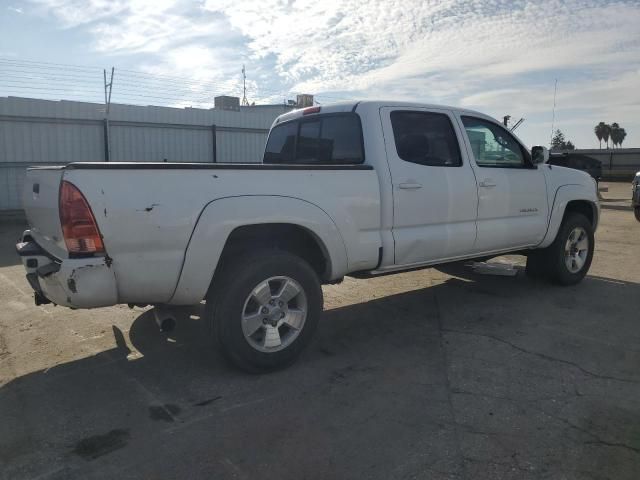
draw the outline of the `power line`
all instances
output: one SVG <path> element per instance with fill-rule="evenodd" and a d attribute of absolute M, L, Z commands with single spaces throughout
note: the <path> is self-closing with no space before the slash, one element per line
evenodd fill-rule
<path fill-rule="evenodd" d="M 149 95 L 133 93 L 119 93 L 115 92 L 112 94 L 116 97 L 120 97 L 132 99 L 138 99 L 142 98 L 175 101 L 199 102 L 206 103 L 213 103 L 213 98 L 209 96 L 192 97 L 184 96 Z M 71 94 L 75 96 L 83 96 L 83 94 L 77 90 L 61 88 L 34 87 L 28 86 L 5 85 L 0 82 L 0 87 L 8 87 L 12 89 L 12 91 L 19 93 L 21 89 L 25 89 L 33 91 L 36 93 L 45 94 L 50 91 L 61 92 L 66 95 Z M 99 96 L 103 95 L 103 90 L 94 90 L 89 93 L 94 95 L 84 95 L 87 96 Z"/>
<path fill-rule="evenodd" d="M 84 75 L 73 75 L 57 72 L 38 72 L 26 70 L 7 69 L 3 69 L 3 72 L 10 72 L 2 76 L 11 76 L 15 78 L 40 79 L 45 80 L 64 81 L 70 79 L 76 81 L 95 81 L 98 76 L 92 77 Z M 150 78 L 144 80 L 149 83 L 160 85 L 173 85 L 185 89 L 190 85 L 194 87 L 204 87 L 225 88 L 224 84 L 218 82 L 206 81 L 198 82 L 186 80 L 181 82 L 173 81 L 167 81 L 160 78 Z M 140 79 L 129 78 L 124 74 L 124 79 L 130 81 L 119 82 L 127 85 L 140 87 L 141 83 Z"/>
<path fill-rule="evenodd" d="M 94 91 L 95 87 L 87 86 L 87 82 L 80 82 L 71 80 L 64 78 L 58 78 L 54 77 L 42 78 L 25 75 L 18 75 L 6 74 L 2 76 L 5 82 L 17 83 L 21 86 L 25 84 L 20 82 L 28 81 L 30 86 L 47 86 L 54 82 L 56 86 L 75 89 L 83 89 L 89 91 Z M 113 93 L 127 92 L 148 91 L 149 85 L 141 85 L 140 82 L 134 83 L 132 82 L 118 81 L 118 89 Z M 168 91 L 186 95 L 203 95 L 206 93 L 204 88 L 172 87 Z M 159 87 L 163 86 L 160 82 L 155 86 Z M 124 84 L 124 88 L 120 87 Z"/>
<path fill-rule="evenodd" d="M 100 72 L 99 68 L 68 64 L 9 59 L 0 57 L 0 67 L 3 71 L 4 85 L 0 83 L 3 88 L 9 88 L 19 94 L 21 89 L 42 94 L 52 91 L 79 97 L 86 96 L 92 98 L 97 91 L 97 77 Z M 132 99 L 143 102 L 147 99 L 186 103 L 211 104 L 214 90 L 229 92 L 238 91 L 231 85 L 210 80 L 201 81 L 174 76 L 157 74 L 119 68 L 118 88 L 112 91 L 115 99 Z M 243 100 L 249 91 L 254 96 L 280 97 L 285 98 L 302 92 L 287 89 L 277 90 L 266 89 L 258 86 L 246 86 L 246 79 L 243 72 Z M 351 100 L 348 97 L 319 93 L 315 97 L 334 101 Z M 149 90 L 163 88 L 163 94 L 148 95 Z M 23 85 L 25 80 L 30 85 Z M 95 80 L 96 84 L 91 85 Z M 54 86 L 50 86 L 53 81 Z"/>
<path fill-rule="evenodd" d="M 132 90 L 124 88 L 114 89 L 113 95 L 116 100 L 119 98 L 130 99 L 143 99 L 198 102 L 213 103 L 213 94 L 209 94 L 205 92 L 189 92 L 189 94 L 178 92 L 172 95 L 172 90 L 165 90 L 165 95 L 140 93 L 140 90 Z M 20 93 L 20 89 L 43 93 L 50 91 L 61 92 L 66 94 L 71 93 L 82 96 L 82 92 L 86 92 L 88 96 L 92 96 L 103 94 L 102 90 L 97 87 L 88 88 L 82 85 L 76 84 L 57 84 L 53 87 L 49 87 L 47 82 L 43 82 L 35 83 L 28 85 L 11 81 L 4 81 L 0 80 L 0 87 L 9 87 L 16 93 Z M 333 97 L 320 94 L 315 97 L 333 100 L 350 100 L 346 97 Z M 286 97 L 288 92 L 277 92 L 270 96 Z"/>
<path fill-rule="evenodd" d="M 134 77 L 143 77 L 151 79 L 158 82 L 166 83 L 167 79 L 171 79 L 175 85 L 176 82 L 181 85 L 186 84 L 191 84 L 197 86 L 206 85 L 220 87 L 225 85 L 218 82 L 206 81 L 198 81 L 181 77 L 158 74 L 125 69 L 118 69 L 119 75 L 123 73 L 129 74 Z M 3 60 L 0 56 L 0 63 L 5 62 L 11 62 L 15 64 L 28 63 L 25 67 L 32 67 L 39 68 L 35 65 L 44 64 L 41 68 L 56 69 L 63 69 L 60 67 L 66 67 L 62 70 L 66 71 L 69 67 L 92 72 L 100 73 L 99 69 L 91 67 L 84 67 L 76 65 L 45 62 L 40 62 L 21 60 Z M 292 94 L 302 93 L 302 92 L 290 90 L 274 90 L 258 89 L 263 92 L 268 93 L 272 93 L 278 95 L 285 93 Z M 322 95 L 326 98 L 346 99 L 344 97 Z"/>
<path fill-rule="evenodd" d="M 228 88 L 228 85 L 207 80 L 201 81 L 194 80 L 181 77 L 150 73 L 125 69 L 118 69 L 119 77 L 124 72 L 125 76 L 142 77 L 147 79 L 147 81 L 153 81 L 159 83 L 166 83 L 170 82 L 181 86 L 188 84 L 200 87 L 205 87 L 209 86 L 219 88 Z M 66 71 L 70 68 L 90 72 L 99 73 L 98 68 L 80 66 L 76 65 L 47 62 L 39 62 L 23 60 L 3 59 L 0 56 L 0 64 L 4 62 L 10 62 L 10 64 L 27 68 L 40 68 Z M 256 88 L 256 91 L 277 95 L 290 94 L 298 94 L 302 92 L 291 90 L 273 90 L 260 88 Z M 331 98 L 344 101 L 347 97 L 332 95 L 316 94 L 321 95 L 325 98 Z M 55 75 L 62 75 L 74 78 L 74 76 L 63 73 L 55 73 Z M 46 72 L 38 72 L 37 75 L 51 75 Z M 92 79 L 94 78 L 83 74 L 83 78 Z M 138 85 L 140 81 L 136 81 L 134 85 Z"/>
<path fill-rule="evenodd" d="M 70 64 L 66 64 L 49 62 L 28 60 L 22 59 L 19 60 L 14 58 L 8 57 L 0 57 L 0 62 L 5 62 L 26 64 L 37 65 L 46 65 L 62 67 L 66 68 L 71 67 L 79 69 L 92 70 L 103 70 L 99 67 L 93 67 L 85 66 Z"/>
<path fill-rule="evenodd" d="M 46 82 L 40 82 L 36 84 L 25 85 L 14 81 L 0 80 L 0 87 L 11 88 L 14 93 L 21 93 L 20 90 L 26 90 L 35 93 L 60 92 L 63 94 L 74 94 L 74 96 L 83 96 L 84 92 L 89 97 L 94 98 L 104 92 L 98 87 L 89 87 L 79 84 L 63 84 L 59 83 L 50 88 Z M 165 100 L 179 102 L 213 103 L 213 94 L 209 94 L 205 92 L 191 92 L 188 94 L 177 93 L 173 95 L 169 92 L 173 90 L 165 90 L 165 94 L 152 94 L 140 93 L 141 90 L 133 90 L 125 88 L 120 88 L 113 91 L 113 95 L 116 100 L 120 98 L 127 99 L 133 99 L 141 101 L 146 101 L 140 99 L 159 100 Z M 346 97 L 336 97 L 320 94 L 315 97 L 333 100 L 350 100 Z M 271 96 L 286 97 L 288 92 L 282 91 L 276 92 Z"/>
<path fill-rule="evenodd" d="M 174 83 L 199 85 L 215 83 L 221 85 L 219 82 L 214 82 L 210 80 L 200 80 L 187 79 L 183 77 L 144 72 L 125 69 L 118 69 L 119 76 L 131 76 L 136 78 L 141 77 L 160 82 L 165 82 L 170 81 Z M 0 58 L 0 63 L 9 62 L 9 66 L 15 68 L 15 67 L 36 69 L 55 70 L 66 72 L 70 69 L 77 69 L 86 73 L 90 72 L 98 74 L 102 73 L 101 69 L 86 68 L 73 65 L 57 64 L 42 62 L 46 65 L 34 65 L 32 61 L 31 64 L 21 64 L 22 61 L 8 60 L 4 60 Z M 84 77 L 89 78 L 85 73 Z"/>

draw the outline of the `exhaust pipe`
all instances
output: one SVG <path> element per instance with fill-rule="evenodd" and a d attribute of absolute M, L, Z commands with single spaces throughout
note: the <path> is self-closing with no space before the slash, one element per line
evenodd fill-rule
<path fill-rule="evenodd" d="M 175 327 L 176 322 L 175 317 L 171 310 L 165 307 L 159 306 L 155 306 L 153 310 L 154 318 L 161 332 L 166 333 L 172 331 Z"/>

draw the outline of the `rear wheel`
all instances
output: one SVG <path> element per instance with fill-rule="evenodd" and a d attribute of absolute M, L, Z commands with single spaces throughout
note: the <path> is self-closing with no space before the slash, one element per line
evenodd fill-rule
<path fill-rule="evenodd" d="M 640 207 L 635 207 L 634 209 L 634 213 L 636 220 L 640 222 Z"/>
<path fill-rule="evenodd" d="M 549 247 L 531 252 L 527 259 L 527 273 L 534 277 L 545 278 L 562 285 L 571 285 L 580 282 L 589 270 L 591 263 L 595 244 L 592 225 L 584 215 L 577 213 L 568 213 L 564 220 L 554 241 Z"/>
<path fill-rule="evenodd" d="M 310 340 L 317 326 L 322 310 L 322 292 L 317 275 L 306 261 L 290 253 L 277 250 L 262 250 L 250 255 L 231 262 L 227 261 L 221 272 L 217 274 L 212 291 L 207 298 L 206 318 L 212 325 L 212 331 L 216 341 L 225 357 L 240 369 L 255 373 L 279 369 L 293 363 Z"/>

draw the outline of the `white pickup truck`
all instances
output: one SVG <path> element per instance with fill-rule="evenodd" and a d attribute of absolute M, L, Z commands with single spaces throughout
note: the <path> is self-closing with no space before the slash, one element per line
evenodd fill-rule
<path fill-rule="evenodd" d="M 300 109 L 277 117 L 272 127 L 262 164 L 126 163 L 73 163 L 66 166 L 29 168 L 25 185 L 24 206 L 30 226 L 17 246 L 38 303 L 53 303 L 73 308 L 95 308 L 122 303 L 169 308 L 173 305 L 194 305 L 206 300 L 205 317 L 224 355 L 245 371 L 266 371 L 290 364 L 312 337 L 323 308 L 322 284 L 339 282 L 345 275 L 371 276 L 473 258 L 484 258 L 512 252 L 527 255 L 527 272 L 563 285 L 579 283 L 590 267 L 599 212 L 595 181 L 586 173 L 543 163 L 549 157 L 544 147 L 534 147 L 530 153 L 515 136 L 492 118 L 475 111 L 411 103 L 369 101 Z"/>

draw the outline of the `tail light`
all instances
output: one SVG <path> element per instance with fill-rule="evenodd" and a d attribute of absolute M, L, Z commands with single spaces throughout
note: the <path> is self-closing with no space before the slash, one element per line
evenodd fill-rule
<path fill-rule="evenodd" d="M 303 109 L 302 114 L 305 115 L 317 113 L 319 113 L 321 109 L 321 107 L 317 106 L 315 107 L 310 107 Z"/>
<path fill-rule="evenodd" d="M 63 181 L 60 189 L 59 206 L 59 211 L 63 235 L 67 249 L 72 254 L 85 254 L 104 253 L 104 247 L 101 236 L 93 214 L 84 196 L 76 186 L 69 182 Z"/>

